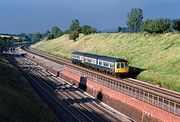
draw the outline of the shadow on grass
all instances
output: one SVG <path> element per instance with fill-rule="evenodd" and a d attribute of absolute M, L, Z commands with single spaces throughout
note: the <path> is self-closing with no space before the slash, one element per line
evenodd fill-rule
<path fill-rule="evenodd" d="M 146 70 L 147 69 L 142 69 L 135 67 L 129 67 L 129 71 L 128 76 L 129 78 L 133 78 L 136 79 L 138 75 L 142 72 Z"/>

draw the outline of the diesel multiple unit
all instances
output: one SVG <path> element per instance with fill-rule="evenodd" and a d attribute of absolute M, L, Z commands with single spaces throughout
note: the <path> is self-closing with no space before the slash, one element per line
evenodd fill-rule
<path fill-rule="evenodd" d="M 78 64 L 82 65 L 86 67 L 90 67 L 98 70 L 101 71 L 115 75 L 128 73 L 129 71 L 128 61 L 127 61 L 123 59 L 116 58 L 104 56 L 92 54 L 81 52 L 72 52 L 72 63 L 77 64 Z"/>

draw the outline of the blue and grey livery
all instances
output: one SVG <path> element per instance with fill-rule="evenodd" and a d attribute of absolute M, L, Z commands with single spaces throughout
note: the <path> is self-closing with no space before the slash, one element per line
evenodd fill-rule
<path fill-rule="evenodd" d="M 123 59 L 116 58 L 104 56 L 92 54 L 81 52 L 79 52 L 75 51 L 77 52 L 72 52 L 72 63 L 77 64 L 83 65 L 88 67 L 95 68 L 95 69 L 111 73 L 112 74 L 117 74 L 128 73 L 129 71 L 128 61 L 127 61 Z"/>

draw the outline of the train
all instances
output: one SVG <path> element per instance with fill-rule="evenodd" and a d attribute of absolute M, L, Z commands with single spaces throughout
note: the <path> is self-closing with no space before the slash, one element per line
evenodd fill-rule
<path fill-rule="evenodd" d="M 71 53 L 71 60 L 73 64 L 76 64 L 81 65 L 85 67 L 89 67 L 94 69 L 105 73 L 114 75 L 118 77 L 119 76 L 123 74 L 128 74 L 129 72 L 129 70 L 128 61 L 123 59 L 111 57 L 99 55 L 93 54 L 82 52 L 75 51 Z"/>

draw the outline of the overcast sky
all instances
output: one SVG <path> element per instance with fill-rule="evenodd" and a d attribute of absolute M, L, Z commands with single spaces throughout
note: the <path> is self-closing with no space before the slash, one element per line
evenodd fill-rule
<path fill-rule="evenodd" d="M 63 30 L 67 29 L 73 19 L 78 19 L 81 25 L 87 24 L 92 26 L 100 30 L 104 30 L 113 28 L 117 28 L 119 26 L 123 27 L 126 26 L 127 14 L 132 8 L 139 8 L 143 9 L 144 19 L 145 21 L 148 17 L 149 19 L 164 18 L 180 18 L 180 0 L 0 0 L 0 33 L 19 33 L 23 32 L 28 33 L 40 32 L 44 32 L 49 29 L 53 26 L 57 25 Z"/>

